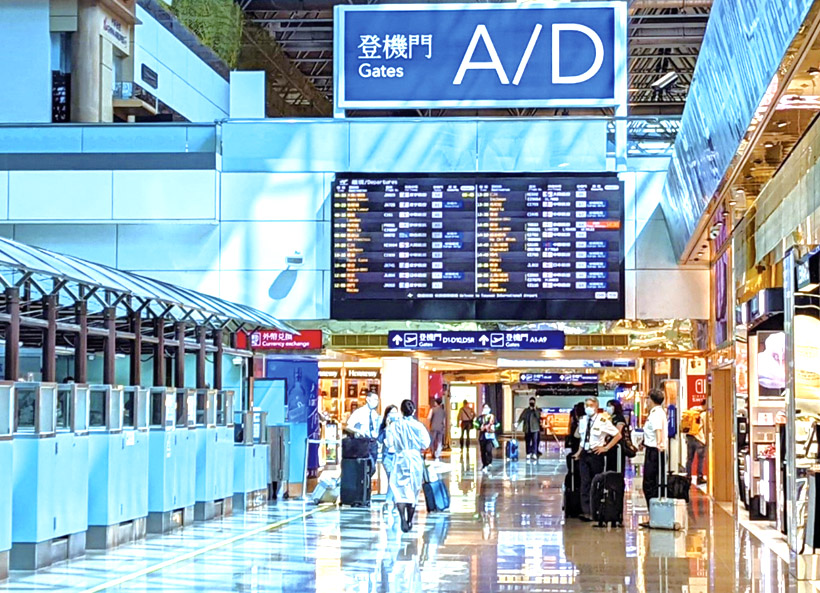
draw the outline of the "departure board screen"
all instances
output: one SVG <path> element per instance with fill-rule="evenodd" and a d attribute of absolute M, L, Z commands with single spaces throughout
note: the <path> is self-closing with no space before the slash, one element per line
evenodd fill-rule
<path fill-rule="evenodd" d="M 463 175 L 337 174 L 333 188 L 333 239 L 331 316 L 335 319 L 532 320 L 608 320 L 624 318 L 623 279 L 623 187 L 615 174 Z"/>

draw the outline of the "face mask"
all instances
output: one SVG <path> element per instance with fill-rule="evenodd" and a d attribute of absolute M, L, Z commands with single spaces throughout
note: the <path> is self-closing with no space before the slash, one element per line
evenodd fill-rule
<path fill-rule="evenodd" d="M 482 414 L 486 415 L 490 413 L 490 408 L 487 406 L 485 406 L 482 410 Z"/>
<path fill-rule="evenodd" d="M 531 408 L 535 408 L 535 402 L 532 402 L 529 404 Z"/>
<path fill-rule="evenodd" d="M 399 419 L 399 415 L 398 412 L 391 412 L 388 416 L 388 420 L 389 422 L 393 422 Z"/>
<path fill-rule="evenodd" d="M 613 406 L 609 406 L 608 405 L 607 410 L 610 415 L 614 415 L 615 411 L 615 410 Z"/>
<path fill-rule="evenodd" d="M 366 401 L 368 405 L 371 409 L 375 409 L 378 405 L 378 398 L 374 397 L 368 397 Z"/>
<path fill-rule="evenodd" d="M 597 410 L 595 408 L 591 407 L 586 407 L 585 410 L 586 415 L 590 417 L 594 416 Z"/>

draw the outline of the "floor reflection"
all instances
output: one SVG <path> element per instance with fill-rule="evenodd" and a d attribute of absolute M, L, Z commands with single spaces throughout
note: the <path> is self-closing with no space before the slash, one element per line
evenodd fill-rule
<path fill-rule="evenodd" d="M 624 529 L 598 529 L 575 520 L 565 521 L 561 510 L 564 458 L 556 451 L 536 463 L 496 461 L 489 476 L 475 471 L 476 451 L 453 452 L 447 479 L 453 502 L 449 513 L 426 515 L 420 503 L 418 523 L 410 534 L 402 534 L 396 521 L 384 516 L 378 503 L 371 510 L 333 509 L 302 517 L 311 506 L 292 501 L 222 521 L 199 525 L 178 534 L 156 538 L 103 555 L 96 554 L 37 574 L 16 573 L 0 590 L 23 591 L 153 591 L 378 593 L 435 591 L 481 593 L 527 592 L 566 593 L 720 593 L 734 591 L 753 593 L 797 591 L 782 560 L 699 493 L 690 503 L 690 527 L 684 534 L 649 530 L 638 527 L 646 508 L 640 495 L 628 494 Z M 158 564 L 207 547 L 209 551 L 151 572 Z M 265 524 L 285 518 L 293 521 L 277 529 L 264 530 Z M 639 493 L 639 480 L 628 480 L 632 490 Z"/>

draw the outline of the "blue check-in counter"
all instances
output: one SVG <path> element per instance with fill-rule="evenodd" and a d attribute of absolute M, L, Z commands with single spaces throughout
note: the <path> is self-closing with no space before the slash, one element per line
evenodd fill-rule
<path fill-rule="evenodd" d="M 192 524 L 194 519 L 196 476 L 196 442 L 194 428 L 195 418 L 196 395 L 195 390 L 160 387 L 151 389 L 149 393 L 150 407 L 148 480 L 148 516 L 147 529 L 149 533 L 164 533 L 179 527 Z"/>
<path fill-rule="evenodd" d="M 234 435 L 233 422 L 228 423 L 228 419 L 232 419 L 231 405 L 227 400 L 233 401 L 233 393 L 207 389 L 198 389 L 196 393 L 196 417 L 194 431 L 196 446 L 196 492 L 195 519 L 199 521 L 230 515 L 233 507 L 234 451 Z"/>
<path fill-rule="evenodd" d="M 8 577 L 10 552 L 12 544 L 12 501 L 13 479 L 13 461 L 12 438 L 15 417 L 14 406 L 13 384 L 9 382 L 0 382 L 0 582 Z"/>
<path fill-rule="evenodd" d="M 148 421 L 148 392 L 146 388 L 94 385 L 90 387 L 91 417 L 89 436 L 89 503 L 88 508 L 89 522 L 86 543 L 88 549 L 109 549 L 144 537 L 146 533 L 148 510 L 148 452 L 149 448 Z"/>
<path fill-rule="evenodd" d="M 236 431 L 237 441 L 234 447 L 234 478 L 233 482 L 234 496 L 234 510 L 244 511 L 265 504 L 268 499 L 268 493 L 270 458 L 270 449 L 267 439 L 267 431 L 263 430 L 266 417 L 265 412 L 245 412 L 236 414 L 236 426 L 242 428 Z"/>
<path fill-rule="evenodd" d="M 85 552 L 88 523 L 88 426 L 89 422 L 88 391 L 83 389 L 59 392 L 55 383 L 17 382 L 14 386 L 16 420 L 13 441 L 12 546 L 9 563 L 12 569 L 31 570 L 42 568 L 55 562 L 78 556 Z"/>

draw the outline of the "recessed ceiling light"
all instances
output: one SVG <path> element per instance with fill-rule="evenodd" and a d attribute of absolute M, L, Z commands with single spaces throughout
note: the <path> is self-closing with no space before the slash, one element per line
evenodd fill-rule
<path fill-rule="evenodd" d="M 768 148 L 772 148 L 774 145 L 774 143 L 770 141 L 766 141 L 765 143 L 764 141 L 764 147 Z"/>
<path fill-rule="evenodd" d="M 781 120 L 775 123 L 775 124 L 778 128 L 782 128 L 788 125 L 788 122 L 784 120 Z"/>
<path fill-rule="evenodd" d="M 728 203 L 729 206 L 734 206 L 738 203 L 734 200 L 730 200 Z"/>

